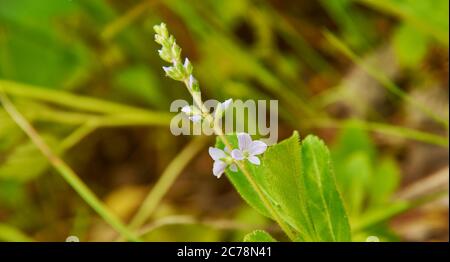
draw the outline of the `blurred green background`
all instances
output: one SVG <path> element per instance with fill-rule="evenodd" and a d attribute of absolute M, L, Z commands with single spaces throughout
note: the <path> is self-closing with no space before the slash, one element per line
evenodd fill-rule
<path fill-rule="evenodd" d="M 206 151 L 213 138 L 173 137 L 169 129 L 169 105 L 175 99 L 189 99 L 189 95 L 181 84 L 164 77 L 152 27 L 164 21 L 183 49 L 183 55 L 191 59 L 205 99 L 278 99 L 280 108 L 280 140 L 298 129 L 302 137 L 312 132 L 326 140 L 332 151 L 337 179 L 349 213 L 356 241 L 365 241 L 368 236 L 376 236 L 383 241 L 448 241 L 448 70 L 449 4 L 447 0 L 322 0 L 318 1 L 256 0 L 41 0 L 0 0 L 0 86 L 45 140 L 76 172 L 85 183 L 125 222 L 130 219 L 147 194 L 171 165 L 182 166 L 143 229 L 147 241 L 241 241 L 243 236 L 253 229 L 262 228 L 283 240 L 280 230 L 245 204 L 226 179 L 217 180 L 211 174 L 212 163 Z M 4 110 L 0 107 L 0 241 L 64 241 L 68 235 L 76 235 L 83 241 L 110 241 L 116 237 L 115 232 L 99 218 L 48 164 L 46 160 Z M 117 120 L 116 115 L 124 115 L 127 120 Z"/>

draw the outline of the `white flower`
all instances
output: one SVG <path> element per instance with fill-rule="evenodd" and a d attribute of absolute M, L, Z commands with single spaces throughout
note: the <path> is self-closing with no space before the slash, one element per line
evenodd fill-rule
<path fill-rule="evenodd" d="M 195 107 L 187 105 L 181 109 L 182 112 L 186 114 L 191 121 L 195 123 L 201 121 L 202 119 L 202 115 L 200 110 Z"/>
<path fill-rule="evenodd" d="M 242 160 L 246 159 L 252 163 L 256 165 L 260 165 L 260 159 L 255 155 L 259 155 L 264 153 L 268 146 L 264 142 L 257 140 L 253 141 L 249 134 L 245 133 L 240 133 L 237 135 L 238 139 L 239 149 L 232 150 L 231 155 L 235 160 Z"/>
<path fill-rule="evenodd" d="M 219 178 L 221 177 L 228 165 L 231 171 L 236 172 L 238 171 L 237 167 L 233 162 L 232 158 L 229 155 L 229 151 L 226 147 L 224 152 L 223 150 L 217 148 L 211 147 L 209 147 L 209 154 L 214 161 L 213 168 L 213 175 Z"/>

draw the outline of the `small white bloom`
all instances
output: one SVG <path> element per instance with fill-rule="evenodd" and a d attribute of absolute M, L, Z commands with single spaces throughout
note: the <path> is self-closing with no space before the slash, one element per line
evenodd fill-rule
<path fill-rule="evenodd" d="M 249 134 L 245 133 L 240 133 L 237 135 L 238 139 L 239 149 L 235 149 L 231 152 L 231 156 L 236 160 L 242 160 L 246 159 L 252 163 L 256 165 L 260 165 L 260 159 L 255 155 L 259 155 L 264 153 L 268 146 L 264 142 L 257 140 L 253 141 Z"/>
<path fill-rule="evenodd" d="M 213 168 L 213 175 L 217 177 L 218 178 L 220 178 L 225 171 L 225 169 L 229 166 L 230 171 L 236 172 L 238 171 L 237 166 L 231 161 L 233 161 L 231 157 L 229 155 L 229 149 L 225 148 L 225 151 L 222 150 L 217 148 L 211 147 L 209 147 L 209 154 L 214 161 Z"/>
<path fill-rule="evenodd" d="M 201 115 L 192 115 L 194 116 L 190 116 L 189 118 L 192 122 L 196 123 L 201 121 L 202 117 Z"/>
<path fill-rule="evenodd" d="M 192 110 L 191 106 L 187 105 L 185 106 L 180 110 L 187 115 L 190 115 L 193 110 Z"/>
<path fill-rule="evenodd" d="M 168 76 L 171 71 L 172 69 L 173 71 L 173 67 L 169 66 L 164 66 L 162 67 L 166 74 L 167 74 Z"/>
<path fill-rule="evenodd" d="M 201 121 L 202 119 L 202 115 L 200 110 L 193 106 L 186 105 L 180 110 L 185 114 L 186 114 L 191 121 L 195 123 Z"/>

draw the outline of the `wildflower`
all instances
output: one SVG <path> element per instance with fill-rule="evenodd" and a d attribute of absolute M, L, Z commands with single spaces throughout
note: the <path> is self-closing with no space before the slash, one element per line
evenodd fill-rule
<path fill-rule="evenodd" d="M 235 160 L 242 160 L 246 159 L 252 163 L 256 165 L 260 165 L 260 159 L 255 155 L 259 155 L 264 153 L 268 146 L 264 142 L 257 140 L 253 141 L 249 134 L 245 133 L 240 133 L 237 135 L 238 141 L 239 149 L 232 150 L 231 155 Z"/>
<path fill-rule="evenodd" d="M 229 156 L 229 150 L 226 146 L 224 151 L 222 150 L 217 148 L 211 147 L 209 147 L 209 154 L 214 161 L 213 168 L 213 175 L 217 177 L 218 178 L 220 178 L 223 173 L 224 173 L 226 168 L 229 166 L 229 169 L 233 172 L 237 172 L 238 170 L 236 164 L 233 163 L 233 159 Z"/>

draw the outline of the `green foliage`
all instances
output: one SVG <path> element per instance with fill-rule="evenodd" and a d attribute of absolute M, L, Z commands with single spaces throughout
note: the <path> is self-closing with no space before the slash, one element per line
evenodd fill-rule
<path fill-rule="evenodd" d="M 341 30 L 343 39 L 347 41 L 352 48 L 354 48 L 358 50 L 365 49 L 369 46 L 370 41 L 373 37 L 373 26 L 370 20 L 365 19 L 360 13 L 356 11 L 353 4 L 353 0 L 337 0 L 331 1 L 325 0 L 321 0 L 320 3 L 324 8 L 334 19 Z"/>
<path fill-rule="evenodd" d="M 269 212 L 260 199 L 257 193 L 254 189 L 251 183 L 239 169 L 237 172 L 232 172 L 228 169 L 226 172 L 227 177 L 239 193 L 248 204 L 254 208 L 263 215 L 270 218 L 271 216 Z M 251 174 L 256 181 L 262 179 L 261 176 L 257 176 L 255 170 L 258 169 L 247 163 L 242 164 L 246 166 L 247 170 L 252 170 Z M 238 141 L 236 135 L 227 135 L 226 137 L 234 149 L 238 147 Z M 217 138 L 216 146 L 214 147 L 223 149 L 224 145 L 220 138 Z"/>
<path fill-rule="evenodd" d="M 42 172 L 46 170 L 48 166 L 48 162 L 46 158 L 41 154 L 34 144 L 30 141 L 27 141 L 15 147 L 9 155 L 4 160 L 0 160 L 0 179 L 14 180 L 24 182 L 28 181 L 39 176 Z M 50 136 L 46 136 L 45 140 L 49 145 L 56 146 L 56 140 Z"/>
<path fill-rule="evenodd" d="M 370 0 L 356 0 L 359 2 L 363 3 L 387 13 L 393 14 L 425 34 L 433 37 L 441 43 L 448 46 L 449 19 L 449 1 L 445 0 L 429 0 L 425 1 L 405 0 L 392 0 L 388 1 Z"/>
<path fill-rule="evenodd" d="M 371 185 L 369 189 L 369 205 L 373 207 L 379 207 L 381 208 L 386 205 L 391 201 L 391 198 L 397 189 L 399 185 L 400 181 L 400 171 L 398 166 L 395 161 L 391 158 L 386 157 L 379 160 L 379 164 L 375 168 L 373 176 L 371 179 Z"/>
<path fill-rule="evenodd" d="M 303 187 L 306 192 L 304 196 L 307 200 L 308 212 L 314 226 L 316 238 L 321 241 L 349 241 L 351 240 L 349 223 L 343 203 L 336 187 L 331 160 L 328 149 L 323 142 L 316 137 L 312 136 L 308 136 L 302 143 L 302 158 L 304 169 L 302 173 Z"/>
<path fill-rule="evenodd" d="M 397 28 L 396 32 L 393 38 L 393 46 L 396 54 L 401 64 L 406 67 L 414 67 L 418 65 L 426 54 L 429 40 L 427 37 L 415 28 L 407 24 L 403 24 Z"/>
<path fill-rule="evenodd" d="M 0 150 L 6 150 L 8 149 L 16 143 L 22 136 L 22 134 L 17 126 L 6 113 L 3 109 L 0 109 Z"/>
<path fill-rule="evenodd" d="M 119 94 L 126 94 L 130 98 L 140 102 L 154 106 L 159 108 L 163 108 L 166 105 L 167 99 L 165 99 L 164 92 L 158 88 L 160 84 L 157 77 L 150 69 L 143 65 L 139 65 L 127 68 L 124 70 L 119 72 L 115 77 L 115 84 L 116 88 L 120 91 Z"/>
<path fill-rule="evenodd" d="M 301 178 L 303 165 L 302 164 L 299 135 L 296 131 L 291 137 L 269 148 L 265 154 L 263 160 L 263 166 L 264 170 L 260 176 L 267 189 L 267 191 L 274 200 L 279 211 L 287 222 L 300 233 L 300 237 L 307 240 L 309 236 L 313 235 L 312 224 L 308 217 L 307 202 L 304 192 L 304 185 Z"/>
<path fill-rule="evenodd" d="M 342 193 L 345 204 L 352 222 L 358 223 L 363 220 L 370 220 L 374 217 L 380 217 L 389 212 L 390 209 L 398 210 L 397 203 L 391 201 L 392 196 L 399 184 L 400 176 L 399 169 L 393 159 L 386 156 L 381 158 L 376 151 L 369 135 L 358 125 L 349 121 L 341 132 L 332 150 L 334 162 L 336 163 L 336 178 L 339 188 Z M 366 235 L 370 232 L 379 231 L 388 231 L 386 225 L 377 225 L 377 230 L 369 228 Z M 400 209 L 404 205 L 400 204 Z"/>
<path fill-rule="evenodd" d="M 256 230 L 246 235 L 243 240 L 245 242 L 276 242 L 276 241 L 270 234 L 265 231 L 261 230 Z"/>
<path fill-rule="evenodd" d="M 143 142 L 128 163 L 117 163 L 97 152 L 115 156 L 96 143 L 87 143 L 67 155 L 67 150 L 55 150 L 83 173 L 83 182 L 98 184 L 95 168 L 108 167 L 108 181 L 134 181 L 134 165 L 147 166 L 149 158 L 159 171 L 166 163 L 179 141 L 162 141 L 159 136 L 164 130 L 147 129 L 136 132 L 123 128 L 131 126 L 167 126 L 172 115 L 148 109 L 167 110 L 167 102 L 180 97 L 181 89 L 172 89 L 159 77 L 160 61 L 156 62 L 155 45 L 152 41 L 152 27 L 162 16 L 172 26 L 179 42 L 169 34 L 164 24 L 156 27 L 158 43 L 162 45 L 160 57 L 172 64 L 164 69 L 171 78 L 182 81 L 201 99 L 198 81 L 192 76 L 193 67 L 189 60 L 182 59 L 181 50 L 196 62 L 196 74 L 206 87 L 205 97 L 247 99 L 280 99 L 280 126 L 310 132 L 309 127 L 320 123 L 317 119 L 331 117 L 322 103 L 340 101 L 342 96 L 331 88 L 333 84 L 353 79 L 342 74 L 354 65 L 342 62 L 345 57 L 331 52 L 320 34 L 324 26 L 359 55 L 346 55 L 364 69 L 365 57 L 378 57 L 379 47 L 389 43 L 400 63 L 412 74 L 405 76 L 403 70 L 396 70 L 396 77 L 408 84 L 407 88 L 398 88 L 375 67 L 364 70 L 405 101 L 395 99 L 394 112 L 388 124 L 377 118 L 378 123 L 367 122 L 364 128 L 391 135 L 449 147 L 447 137 L 391 125 L 396 122 L 404 123 L 404 101 L 419 109 L 429 107 L 410 99 L 409 92 L 419 91 L 409 77 L 427 83 L 443 81 L 437 74 L 440 58 L 449 56 L 442 46 L 448 46 L 448 0 L 331 0 L 290 2 L 282 0 L 276 9 L 271 1 L 231 0 L 223 1 L 209 0 L 201 1 L 167 0 L 154 5 L 142 2 L 114 0 L 76 1 L 47 0 L 43 1 L 23 0 L 19 1 L 0 1 L 0 88 L 16 102 L 25 97 L 18 107 L 54 149 L 60 149 L 62 144 L 75 145 L 96 128 L 122 127 L 120 134 L 112 136 L 110 148 L 126 151 L 124 142 Z M 308 137 L 301 142 L 297 132 L 290 138 L 270 147 L 261 158 L 261 166 L 241 162 L 254 182 L 249 181 L 244 173 L 227 171 L 226 175 L 252 211 L 243 221 L 233 216 L 234 222 L 266 228 L 269 219 L 283 222 L 294 232 L 296 241 L 350 241 L 349 219 L 352 226 L 352 241 L 364 241 L 368 235 L 375 235 L 383 241 L 398 240 L 386 223 L 392 216 L 410 208 L 410 203 L 393 201 L 392 196 L 398 188 L 400 177 L 397 161 L 386 152 L 380 153 L 369 135 L 361 126 L 349 125 L 343 130 L 332 150 L 332 161 L 325 145 L 315 137 Z M 68 232 L 72 224 L 64 219 L 67 211 L 60 202 L 73 201 L 70 189 L 58 202 L 48 198 L 48 190 L 53 184 L 38 175 L 47 170 L 48 162 L 0 106 L 0 238 L 6 240 L 25 239 L 21 232 L 7 223 L 22 227 L 44 239 L 55 239 L 54 232 L 41 231 L 41 225 L 57 223 Z M 197 241 L 241 240 L 246 232 L 240 228 L 227 231 L 202 225 L 175 225 L 151 233 L 146 240 Z M 246 241 L 275 241 L 270 235 L 262 230 L 247 234 Z M 54 212 L 45 216 L 34 216 L 41 200 L 45 209 Z M 254 187 L 255 182 L 270 204 L 270 211 Z M 91 96 L 118 100 L 128 105 L 99 100 Z M 91 229 L 92 214 L 85 213 L 84 218 Z M 27 224 L 16 223 L 16 215 L 26 218 Z M 226 138 L 237 148 L 236 136 L 231 135 Z M 105 186 L 97 188 L 102 195 L 112 189 Z M 83 93 L 83 97 L 67 93 L 76 89 Z M 86 149 L 96 153 L 82 157 Z M 422 66 L 430 60 L 432 66 Z M 223 143 L 218 141 L 217 146 L 223 148 Z"/>
<path fill-rule="evenodd" d="M 321 140 L 313 136 L 309 136 L 300 144 L 298 133 L 296 131 L 290 138 L 270 147 L 264 155 L 261 166 L 248 165 L 246 166 L 259 187 L 270 201 L 272 206 L 279 217 L 297 232 L 297 241 L 351 241 L 350 229 L 343 203 L 340 197 L 336 187 L 330 156 L 328 150 Z M 241 172 L 234 172 L 227 170 L 226 174 L 236 189 L 249 204 L 266 216 L 271 216 L 251 184 Z M 237 147 L 237 139 L 235 135 L 227 135 L 233 147 Z M 223 148 L 223 144 L 218 140 L 216 147 Z"/>
<path fill-rule="evenodd" d="M 0 5 L 0 53 L 2 57 L 0 61 L 0 77 L 23 81 L 28 83 L 52 86 L 65 85 L 85 72 L 92 64 L 89 60 L 90 53 L 79 39 L 71 39 L 63 28 L 53 27 L 54 20 L 75 13 L 78 6 L 69 1 L 58 1 L 54 0 L 45 4 L 31 0 L 19 1 L 3 1 Z"/>

